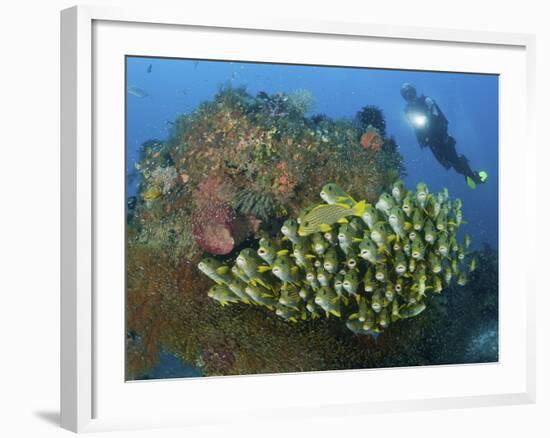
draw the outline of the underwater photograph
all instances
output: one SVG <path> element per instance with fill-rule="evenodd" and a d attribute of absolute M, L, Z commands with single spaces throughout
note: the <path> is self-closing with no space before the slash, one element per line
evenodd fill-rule
<path fill-rule="evenodd" d="M 126 201 L 126 380 L 136 380 L 287 373 L 499 362 L 498 278 L 499 76 L 488 74 L 170 58 L 127 56 L 125 101 Z"/>

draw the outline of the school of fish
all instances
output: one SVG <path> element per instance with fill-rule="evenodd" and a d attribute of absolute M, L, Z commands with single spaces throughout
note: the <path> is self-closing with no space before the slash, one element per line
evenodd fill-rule
<path fill-rule="evenodd" d="M 476 260 L 467 252 L 471 242 L 467 233 L 459 243 L 457 233 L 463 222 L 461 199 L 451 200 L 446 189 L 436 194 L 430 193 L 426 183 L 418 183 L 415 191 L 407 191 L 402 180 L 393 184 L 390 193 L 383 192 L 375 204 L 355 200 L 335 183 L 326 184 L 319 194 L 324 202 L 302 212 L 297 219 L 289 219 L 285 221 L 278 236 L 263 235 L 258 242 L 258 247 L 242 249 L 231 267 L 209 256 L 198 263 L 198 269 L 216 283 L 208 291 L 209 297 L 219 302 L 222 306 L 239 303 L 263 306 L 287 321 L 296 322 L 303 320 L 334 317 L 342 319 L 349 330 L 358 334 L 379 334 L 393 322 L 418 315 L 426 309 L 426 298 L 431 294 L 439 294 L 454 282 L 463 287 L 467 282 L 468 274 L 476 269 Z"/>

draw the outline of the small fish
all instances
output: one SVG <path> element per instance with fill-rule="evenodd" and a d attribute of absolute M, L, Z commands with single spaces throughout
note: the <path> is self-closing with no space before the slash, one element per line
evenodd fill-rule
<path fill-rule="evenodd" d="M 339 267 L 339 261 L 338 254 L 335 247 L 330 247 L 327 251 L 324 257 L 323 262 L 323 267 L 328 273 L 334 274 L 338 271 Z"/>
<path fill-rule="evenodd" d="M 369 331 L 374 329 L 376 322 L 376 317 L 375 313 L 372 308 L 371 309 L 367 309 L 365 320 L 363 324 L 363 330 Z"/>
<path fill-rule="evenodd" d="M 405 196 L 405 187 L 403 181 L 399 180 L 393 184 L 392 188 L 391 193 L 396 202 L 396 203 L 400 204 L 403 199 Z"/>
<path fill-rule="evenodd" d="M 442 212 L 437 216 L 436 223 L 436 229 L 439 231 L 446 231 L 447 229 L 447 215 Z"/>
<path fill-rule="evenodd" d="M 438 293 L 438 294 L 442 292 L 443 288 L 442 282 L 439 276 L 435 275 L 437 276 L 433 276 L 433 289 L 434 293 Z"/>
<path fill-rule="evenodd" d="M 311 243 L 311 247 L 313 251 L 318 256 L 322 256 L 325 252 L 329 246 L 329 243 L 326 241 L 321 233 L 314 233 L 311 238 L 312 242 Z"/>
<path fill-rule="evenodd" d="M 333 275 L 321 268 L 319 268 L 317 272 L 317 280 L 321 286 L 322 287 L 327 287 L 330 285 Z"/>
<path fill-rule="evenodd" d="M 374 312 L 378 313 L 382 310 L 383 306 L 383 299 L 380 290 L 376 290 L 378 291 L 375 291 L 372 297 L 371 306 L 372 310 L 374 310 Z"/>
<path fill-rule="evenodd" d="M 421 302 L 419 303 L 409 304 L 402 308 L 399 312 L 401 318 L 407 318 L 414 317 L 418 315 L 424 311 L 426 307 L 425 303 Z"/>
<path fill-rule="evenodd" d="M 309 286 L 314 290 L 319 289 L 320 285 L 317 279 L 317 275 L 316 271 L 307 271 L 306 274 L 306 281 Z"/>
<path fill-rule="evenodd" d="M 421 209 L 416 209 L 413 214 L 412 219 L 413 226 L 414 230 L 418 231 L 422 230 L 423 226 L 424 226 L 425 218 L 423 213 Z"/>
<path fill-rule="evenodd" d="M 316 319 L 320 318 L 323 312 L 323 310 L 319 305 L 315 304 L 315 300 L 311 299 L 306 305 L 306 310 L 311 314 L 312 318 L 312 319 Z"/>
<path fill-rule="evenodd" d="M 467 277 L 465 272 L 460 272 L 458 276 L 457 283 L 457 284 L 461 286 L 465 286 L 467 283 Z"/>
<path fill-rule="evenodd" d="M 415 239 L 412 244 L 411 253 L 411 255 L 412 259 L 417 260 L 422 260 L 424 257 L 425 248 L 421 241 L 419 239 Z"/>
<path fill-rule="evenodd" d="M 381 211 L 387 216 L 388 216 L 390 211 L 395 205 L 395 201 L 392 196 L 385 192 L 380 195 L 378 202 L 375 204 L 375 208 Z"/>
<path fill-rule="evenodd" d="M 366 321 L 369 308 L 367 299 L 363 297 L 359 297 L 358 300 L 358 310 L 357 312 L 350 315 L 349 318 L 351 320 L 358 320 L 362 323 Z"/>
<path fill-rule="evenodd" d="M 358 255 L 356 251 L 356 248 L 354 246 L 354 250 L 350 250 L 347 257 L 346 261 L 346 265 L 349 269 L 354 270 L 358 267 L 359 261 Z"/>
<path fill-rule="evenodd" d="M 403 200 L 402 209 L 409 219 L 413 213 L 414 209 L 414 201 L 412 195 L 413 194 L 408 193 Z"/>
<path fill-rule="evenodd" d="M 350 270 L 345 274 L 343 283 L 343 287 L 350 296 L 354 295 L 355 296 L 357 294 L 359 282 L 358 276 L 356 271 Z"/>
<path fill-rule="evenodd" d="M 408 269 L 410 273 L 414 273 L 416 268 L 416 259 L 411 257 L 409 260 L 409 262 Z"/>
<path fill-rule="evenodd" d="M 395 322 L 401 318 L 400 312 L 400 308 L 399 304 L 397 300 L 394 300 L 392 304 L 391 320 Z"/>
<path fill-rule="evenodd" d="M 404 287 L 403 278 L 398 278 L 396 281 L 394 288 L 395 292 L 396 292 L 399 294 L 401 294 L 403 290 Z"/>
<path fill-rule="evenodd" d="M 435 197 L 431 195 L 429 195 L 426 209 L 427 209 L 428 213 L 431 218 L 436 218 L 439 216 L 441 209 L 441 205 Z"/>
<path fill-rule="evenodd" d="M 397 252 L 394 257 L 395 263 L 395 271 L 398 276 L 401 276 L 405 274 L 407 270 L 407 260 L 405 256 L 404 252 Z"/>
<path fill-rule="evenodd" d="M 449 240 L 449 248 L 450 248 L 452 252 L 458 252 L 458 244 L 456 238 L 453 234 Z"/>
<path fill-rule="evenodd" d="M 385 260 L 380 254 L 376 245 L 369 237 L 365 237 L 359 245 L 359 256 L 373 264 L 381 263 Z"/>
<path fill-rule="evenodd" d="M 365 292 L 369 293 L 373 292 L 376 286 L 375 278 L 371 268 L 369 267 L 366 271 L 366 272 L 363 279 L 364 288 Z"/>
<path fill-rule="evenodd" d="M 319 196 L 328 204 L 344 204 L 352 208 L 357 202 L 348 194 L 340 187 L 334 183 L 330 183 L 323 186 Z"/>
<path fill-rule="evenodd" d="M 298 224 L 296 220 L 292 219 L 288 219 L 282 224 L 281 231 L 284 236 L 289 239 L 292 243 L 296 244 L 301 242 L 302 238 L 298 234 Z"/>
<path fill-rule="evenodd" d="M 385 291 L 385 297 L 388 302 L 392 302 L 394 300 L 395 296 L 395 286 L 390 282 L 388 282 Z"/>
<path fill-rule="evenodd" d="M 278 251 L 274 240 L 270 239 L 266 237 L 262 237 L 259 242 L 259 247 L 257 253 L 267 264 L 272 265 L 274 261 L 278 254 Z"/>
<path fill-rule="evenodd" d="M 452 276 L 453 275 L 452 272 L 451 267 L 447 266 L 446 266 L 444 270 L 444 280 L 446 285 L 448 286 L 451 284 Z"/>
<path fill-rule="evenodd" d="M 453 259 L 451 262 L 451 267 L 452 273 L 456 275 L 459 271 L 458 266 L 458 259 Z"/>
<path fill-rule="evenodd" d="M 302 300 L 299 294 L 299 290 L 293 285 L 289 283 L 284 283 L 282 287 L 281 286 L 281 291 L 279 299 L 279 303 L 285 306 L 290 307 L 296 310 L 300 310 L 301 306 Z"/>
<path fill-rule="evenodd" d="M 382 264 L 378 264 L 377 266 L 376 264 L 375 277 L 379 282 L 385 282 L 388 278 L 386 270 L 386 266 Z"/>
<path fill-rule="evenodd" d="M 449 197 L 449 193 L 447 188 L 443 188 L 443 190 L 442 191 L 438 193 L 437 198 L 439 203 L 442 205 L 447 202 L 447 201 Z"/>
<path fill-rule="evenodd" d="M 425 208 L 425 207 L 429 192 L 428 188 L 426 184 L 422 182 L 419 182 L 416 187 L 416 199 L 418 203 L 421 208 Z"/>
<path fill-rule="evenodd" d="M 334 228 L 322 234 L 324 238 L 330 245 L 334 246 L 338 244 L 338 238 L 337 240 L 338 231 Z"/>
<path fill-rule="evenodd" d="M 379 314 L 377 320 L 377 321 L 380 326 L 380 327 L 384 328 L 388 327 L 390 321 L 389 320 L 389 316 L 387 311 L 388 310 L 384 308 Z"/>
<path fill-rule="evenodd" d="M 359 235 L 363 233 L 365 229 L 366 228 L 364 223 L 361 218 L 357 217 L 354 216 L 349 219 L 349 224 L 347 225 L 351 228 L 350 229 L 354 234 L 355 235 Z"/>
<path fill-rule="evenodd" d="M 459 246 L 458 251 L 457 257 L 460 262 L 464 261 L 465 257 L 465 252 L 464 248 Z"/>
<path fill-rule="evenodd" d="M 332 225 L 350 216 L 357 216 L 361 217 L 364 212 L 366 205 L 366 201 L 360 201 L 352 207 L 344 204 L 325 204 L 317 206 L 305 215 L 299 226 L 298 231 L 298 236 L 306 236 L 315 232 L 326 232 L 330 230 Z"/>
<path fill-rule="evenodd" d="M 269 266 L 262 265 L 262 261 L 251 248 L 244 248 L 239 254 L 236 259 L 236 263 L 239 268 L 243 271 L 250 281 L 258 282 L 264 287 L 268 288 L 268 282 L 265 278 L 262 273 L 270 269 Z"/>
<path fill-rule="evenodd" d="M 434 243 L 437 234 L 434 226 L 431 220 L 427 219 L 424 225 L 424 238 L 426 242 L 430 244 Z"/>
<path fill-rule="evenodd" d="M 467 234 L 465 234 L 464 237 L 464 245 L 465 249 L 468 249 L 471 243 L 471 239 L 469 235 Z"/>
<path fill-rule="evenodd" d="M 214 281 L 219 285 L 226 285 L 233 279 L 229 271 L 229 268 L 213 258 L 208 257 L 201 260 L 197 265 L 198 269 Z"/>
<path fill-rule="evenodd" d="M 339 226 L 338 239 L 339 245 L 343 252 L 347 255 L 353 244 L 355 239 L 357 238 L 355 234 L 353 229 L 346 224 Z"/>
<path fill-rule="evenodd" d="M 245 290 L 245 289 L 247 285 L 246 283 L 237 278 L 233 278 L 228 284 L 229 289 L 243 302 L 247 304 L 251 303 L 250 302 L 249 298 Z"/>
<path fill-rule="evenodd" d="M 441 272 L 442 268 L 441 260 L 435 253 L 431 252 L 430 252 L 428 256 L 428 262 L 430 266 L 432 273 L 437 274 Z"/>
<path fill-rule="evenodd" d="M 388 216 L 388 221 L 391 227 L 395 234 L 401 238 L 405 238 L 405 219 L 403 211 L 399 207 L 395 207 L 390 210 L 389 218 Z"/>
<path fill-rule="evenodd" d="M 343 275 L 339 273 L 334 278 L 333 286 L 335 291 L 338 296 L 342 296 L 344 290 L 343 285 L 344 275 Z"/>
<path fill-rule="evenodd" d="M 246 283 L 248 283 L 249 279 L 242 269 L 241 269 L 235 264 L 231 269 L 231 273 L 237 278 Z"/>
<path fill-rule="evenodd" d="M 150 97 L 148 93 L 144 90 L 138 87 L 134 86 L 128 86 L 127 89 L 128 94 L 132 95 L 139 98 L 143 98 Z"/>
<path fill-rule="evenodd" d="M 436 246 L 438 250 L 440 255 L 443 257 L 447 257 L 449 253 L 449 246 L 446 238 L 445 235 L 440 235 L 437 241 Z"/>
<path fill-rule="evenodd" d="M 365 323 L 363 323 L 357 319 L 353 319 L 352 320 L 351 315 L 346 322 L 346 327 L 352 332 L 356 334 L 365 334 L 365 331 L 363 327 Z"/>
<path fill-rule="evenodd" d="M 137 203 L 137 198 L 136 196 L 132 196 L 128 198 L 127 203 L 127 210 L 130 211 L 134 209 L 136 207 Z"/>
<path fill-rule="evenodd" d="M 407 257 L 410 257 L 411 247 L 411 241 L 407 238 L 406 237 L 403 241 L 403 250 Z"/>
<path fill-rule="evenodd" d="M 249 284 L 245 289 L 245 291 L 250 298 L 258 304 L 268 307 L 271 311 L 276 306 L 277 302 L 275 297 L 272 292 L 260 285 L 255 285 Z"/>
<path fill-rule="evenodd" d="M 162 191 L 158 186 L 154 185 L 153 185 L 144 192 L 143 192 L 142 196 L 145 201 L 149 202 L 153 201 L 158 198 L 162 195 Z"/>
<path fill-rule="evenodd" d="M 474 258 L 472 258 L 469 263 L 468 268 L 469 272 L 471 272 L 475 271 L 476 267 L 476 259 Z"/>
<path fill-rule="evenodd" d="M 314 293 L 313 289 L 311 288 L 307 285 L 303 285 L 300 289 L 298 293 L 299 297 L 305 302 L 307 303 L 313 297 Z"/>
<path fill-rule="evenodd" d="M 311 260 L 315 257 L 311 254 L 308 254 L 309 245 L 306 245 L 305 242 L 294 244 L 292 255 L 295 259 L 297 265 L 304 269 L 308 269 L 312 265 Z"/>
<path fill-rule="evenodd" d="M 299 280 L 299 268 L 292 261 L 288 256 L 278 256 L 274 262 L 272 267 L 271 272 L 284 283 L 297 283 Z"/>
<path fill-rule="evenodd" d="M 208 290 L 207 295 L 211 298 L 219 302 L 223 306 L 224 306 L 230 303 L 238 303 L 240 300 L 227 286 L 218 284 L 213 286 Z"/>
<path fill-rule="evenodd" d="M 338 317 L 341 317 L 341 306 L 340 299 L 332 289 L 328 287 L 322 287 L 317 291 L 315 299 L 315 303 L 319 306 L 325 311 L 327 315 L 332 314 Z"/>
<path fill-rule="evenodd" d="M 286 306 L 281 304 L 277 304 L 275 308 L 275 314 L 283 319 L 287 321 L 296 322 L 297 322 L 300 317 L 300 313 L 297 309 L 289 307 Z"/>
<path fill-rule="evenodd" d="M 426 295 L 426 292 L 429 287 L 426 282 L 427 281 L 426 268 L 424 264 L 420 264 L 415 273 L 415 283 L 412 288 L 414 290 L 417 292 L 417 301 L 421 301 Z"/>
<path fill-rule="evenodd" d="M 378 212 L 371 204 L 367 205 L 363 214 L 361 217 L 364 222 L 368 227 L 370 229 L 372 229 L 375 223 L 377 223 L 380 219 L 379 213 Z"/>
<path fill-rule="evenodd" d="M 389 236 L 384 222 L 377 222 L 374 226 L 370 234 L 372 241 L 375 242 L 378 247 L 382 249 L 385 249 L 389 240 Z"/>

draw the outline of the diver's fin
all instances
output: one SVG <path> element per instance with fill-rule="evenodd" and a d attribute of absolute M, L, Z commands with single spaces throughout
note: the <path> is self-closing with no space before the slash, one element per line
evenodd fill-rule
<path fill-rule="evenodd" d="M 466 180 L 467 184 L 471 189 L 475 189 L 476 188 L 476 184 L 474 180 L 471 177 L 467 176 L 466 175 Z"/>
<path fill-rule="evenodd" d="M 487 181 L 488 177 L 488 175 L 486 171 L 482 170 L 478 172 L 478 175 L 480 179 L 481 183 L 485 183 Z"/>

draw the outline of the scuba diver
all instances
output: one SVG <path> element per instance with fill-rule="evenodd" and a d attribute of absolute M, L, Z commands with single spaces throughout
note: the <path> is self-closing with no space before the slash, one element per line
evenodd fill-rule
<path fill-rule="evenodd" d="M 437 160 L 447 170 L 452 167 L 456 172 L 465 176 L 468 187 L 475 188 L 477 184 L 486 182 L 488 176 L 485 171 L 481 171 L 477 172 L 472 170 L 467 159 L 464 155 L 459 156 L 455 148 L 456 140 L 447 133 L 448 121 L 435 101 L 429 97 L 423 96 L 417 97 L 416 89 L 410 83 L 404 83 L 401 87 L 400 93 L 407 103 L 404 111 L 409 122 L 415 131 L 418 142 L 422 148 L 429 147 Z"/>

